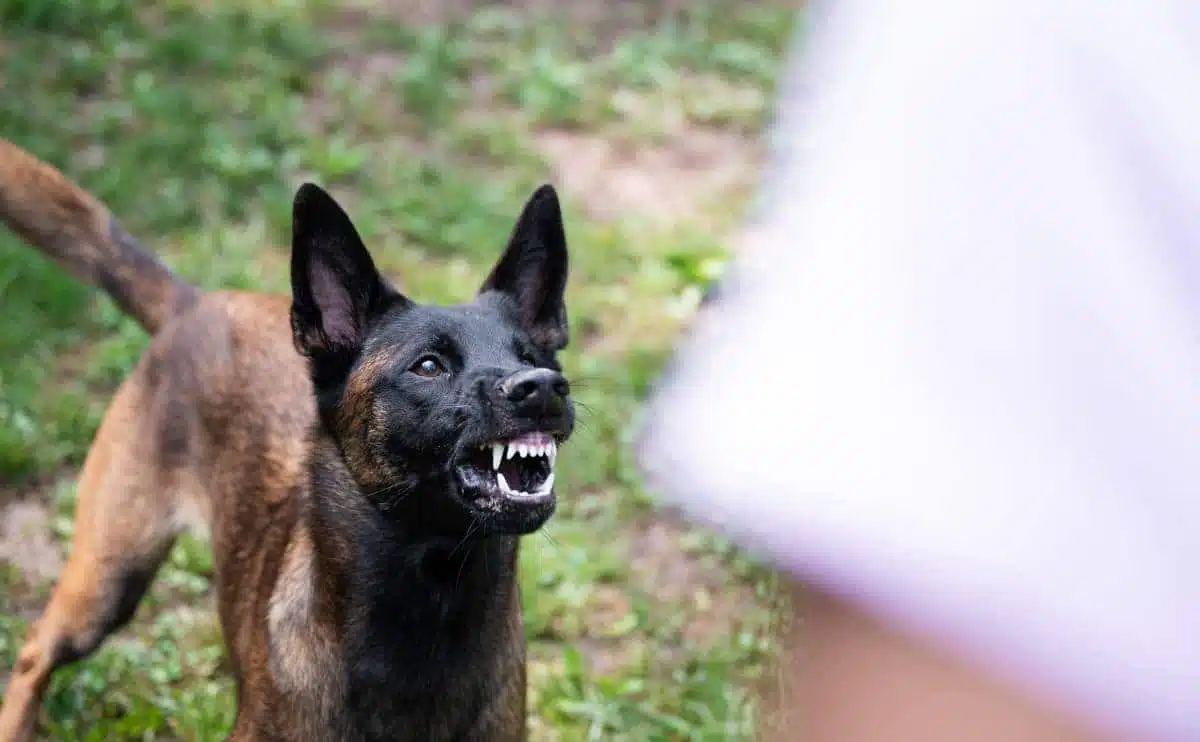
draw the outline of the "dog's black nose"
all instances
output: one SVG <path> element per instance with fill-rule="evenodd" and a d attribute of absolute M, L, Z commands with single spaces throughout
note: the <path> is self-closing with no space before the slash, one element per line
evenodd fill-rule
<path fill-rule="evenodd" d="M 516 406 L 519 411 L 532 413 L 554 411 L 569 393 L 569 383 L 563 374 L 547 368 L 537 368 L 518 372 L 503 378 L 496 387 L 502 397 Z"/>

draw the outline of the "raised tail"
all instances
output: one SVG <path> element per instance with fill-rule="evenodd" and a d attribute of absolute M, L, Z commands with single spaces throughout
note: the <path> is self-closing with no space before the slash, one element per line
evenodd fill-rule
<path fill-rule="evenodd" d="M 153 254 L 142 247 L 122 227 L 105 206 L 54 167 L 7 140 L 0 138 L 0 219 L 19 236 L 61 264 L 76 277 L 106 291 L 121 309 L 152 334 L 170 317 L 190 305 L 201 294 L 199 289 L 179 278 Z"/>

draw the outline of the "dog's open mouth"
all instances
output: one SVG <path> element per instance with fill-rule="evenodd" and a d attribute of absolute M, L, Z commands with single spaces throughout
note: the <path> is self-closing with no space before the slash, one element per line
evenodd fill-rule
<path fill-rule="evenodd" d="M 463 484 L 476 496 L 501 496 L 512 499 L 540 500 L 550 497 L 553 491 L 555 462 L 557 454 L 557 442 L 552 435 L 542 432 L 534 432 L 484 444 L 470 451 L 459 463 L 458 472 Z"/>

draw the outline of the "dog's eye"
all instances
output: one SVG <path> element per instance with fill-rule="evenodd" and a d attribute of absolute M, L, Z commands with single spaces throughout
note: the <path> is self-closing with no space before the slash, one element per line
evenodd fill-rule
<path fill-rule="evenodd" d="M 410 369 L 411 372 L 422 377 L 435 377 L 441 375 L 446 370 L 439 360 L 432 356 L 424 356 L 415 363 Z"/>

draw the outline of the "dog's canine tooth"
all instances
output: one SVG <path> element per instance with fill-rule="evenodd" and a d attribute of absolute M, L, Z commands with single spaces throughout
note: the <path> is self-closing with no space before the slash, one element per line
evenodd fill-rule
<path fill-rule="evenodd" d="M 505 447 L 505 444 L 501 443 L 494 443 L 490 445 L 492 457 L 493 469 L 498 470 L 503 460 Z"/>
<path fill-rule="evenodd" d="M 506 494 L 516 494 L 508 484 L 506 479 L 503 474 L 498 472 L 497 475 L 497 482 L 501 491 Z"/>
<path fill-rule="evenodd" d="M 507 443 L 507 452 L 506 457 L 511 460 L 517 453 L 517 446 L 512 443 Z"/>
<path fill-rule="evenodd" d="M 544 495 L 551 492 L 554 484 L 555 474 L 551 472 L 538 490 L 538 495 Z"/>
<path fill-rule="evenodd" d="M 553 438 L 547 447 L 547 456 L 549 460 L 550 467 L 553 472 L 557 454 L 557 445 Z"/>

